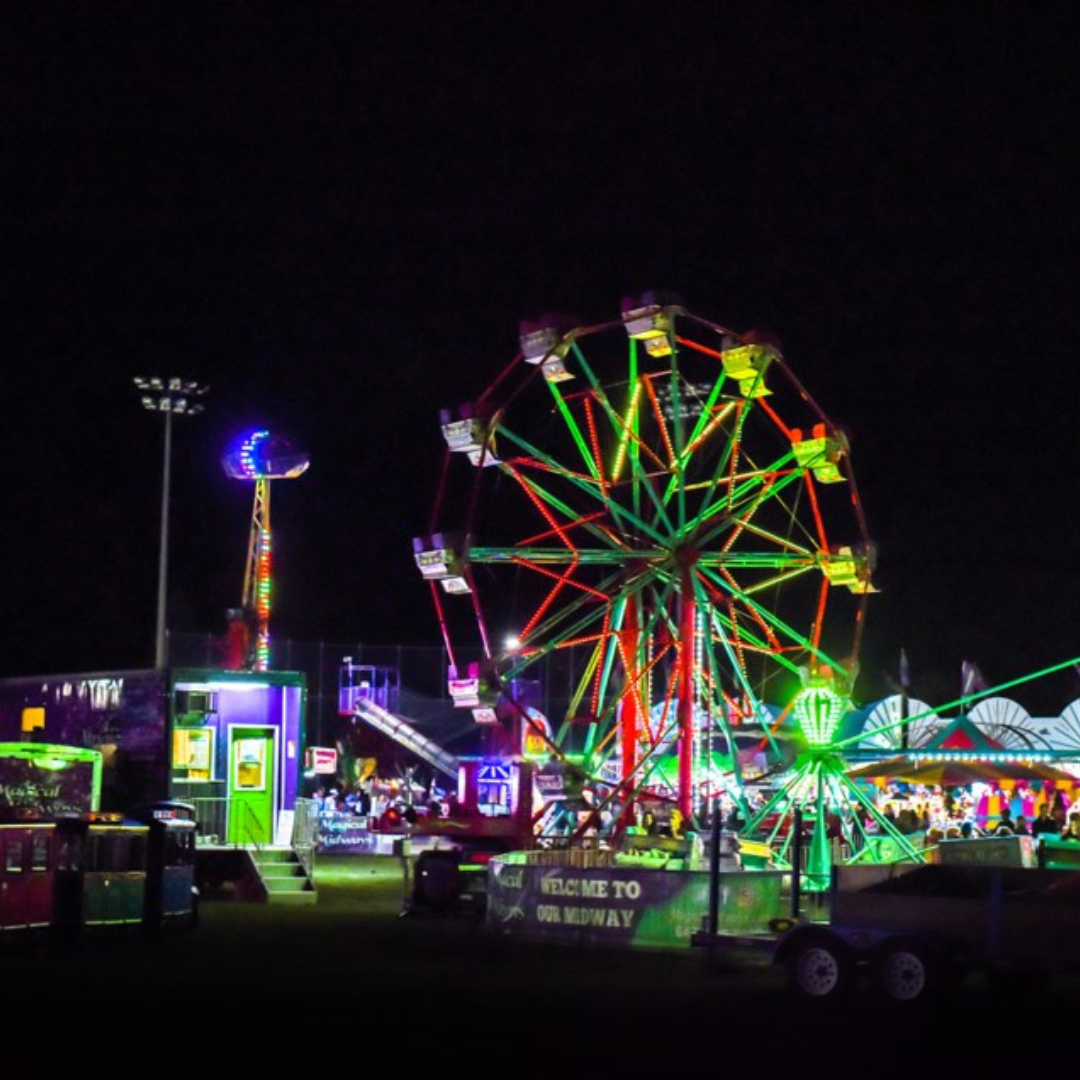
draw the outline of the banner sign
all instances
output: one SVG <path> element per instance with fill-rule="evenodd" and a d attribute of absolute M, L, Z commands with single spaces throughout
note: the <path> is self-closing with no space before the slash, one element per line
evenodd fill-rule
<path fill-rule="evenodd" d="M 310 747 L 305 750 L 305 765 L 307 770 L 316 774 L 322 774 L 335 775 L 338 765 L 338 754 L 336 748 Z"/>
<path fill-rule="evenodd" d="M 499 859 L 489 863 L 486 917 L 488 925 L 505 931 L 584 943 L 622 943 L 646 946 L 686 946 L 708 913 L 710 876 L 707 872 L 606 868 L 586 869 L 532 865 Z M 781 872 L 740 872 L 719 873 L 718 930 L 731 933 L 765 932 L 770 919 L 781 915 Z"/>
<path fill-rule="evenodd" d="M 554 759 L 545 763 L 535 774 L 535 783 L 538 793 L 548 801 L 562 798 L 580 798 L 584 785 L 584 775 L 581 770 L 561 760 Z"/>
<path fill-rule="evenodd" d="M 60 814 L 98 810 L 100 775 L 102 767 L 100 753 L 88 751 L 71 752 L 68 747 L 39 744 L 0 744 L 0 820 L 42 820 Z"/>
<path fill-rule="evenodd" d="M 321 814 L 318 819 L 316 837 L 316 852 L 324 854 L 378 854 L 378 837 L 368 829 L 367 819 L 349 815 Z"/>

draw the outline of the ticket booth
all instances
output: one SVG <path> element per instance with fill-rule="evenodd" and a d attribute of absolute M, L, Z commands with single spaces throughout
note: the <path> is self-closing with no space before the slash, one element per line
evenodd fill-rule
<path fill-rule="evenodd" d="M 305 687 L 303 674 L 286 672 L 189 672 L 176 672 L 173 691 L 171 795 L 196 806 L 203 842 L 247 846 L 273 844 L 295 805 L 301 775 Z"/>

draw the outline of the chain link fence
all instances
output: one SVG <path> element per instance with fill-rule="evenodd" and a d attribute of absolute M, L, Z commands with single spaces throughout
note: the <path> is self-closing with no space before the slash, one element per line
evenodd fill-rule
<path fill-rule="evenodd" d="M 348 657 L 353 665 L 367 665 L 392 671 L 395 677 L 386 707 L 435 739 L 453 741 L 456 733 L 471 725 L 469 711 L 456 708 L 448 690 L 448 662 L 443 645 L 371 645 L 360 642 L 300 641 L 284 638 L 273 641 L 271 663 L 274 670 L 304 672 L 307 683 L 307 744 L 317 746 L 332 745 L 342 723 L 338 707 L 342 665 Z M 565 715 L 575 677 L 559 654 L 554 654 L 530 669 L 529 676 L 537 680 L 537 706 L 549 719 Z M 169 633 L 168 640 L 168 662 L 172 667 L 223 669 L 227 655 L 223 638 L 210 634 Z M 457 656 L 459 666 L 483 659 L 479 653 Z"/>

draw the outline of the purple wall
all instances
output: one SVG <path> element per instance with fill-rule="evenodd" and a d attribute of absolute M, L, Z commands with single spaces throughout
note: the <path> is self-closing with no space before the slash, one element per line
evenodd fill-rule
<path fill-rule="evenodd" d="M 174 673 L 173 681 L 167 682 L 165 673 L 151 670 L 0 679 L 0 742 L 34 741 L 93 748 L 103 752 L 101 810 L 124 812 L 143 802 L 166 798 L 171 794 L 170 693 L 176 683 L 216 680 L 218 672 L 187 670 Z M 219 700 L 220 704 L 217 775 L 227 777 L 227 731 L 229 723 L 273 727 L 279 730 L 279 808 L 293 808 L 298 791 L 303 753 L 305 696 L 304 686 L 272 686 L 256 689 L 235 689 L 222 679 Z M 23 710 L 28 707 L 44 708 L 45 728 L 31 733 L 21 731 Z"/>
<path fill-rule="evenodd" d="M 298 793 L 303 746 L 303 690 L 298 687 L 271 686 L 267 688 L 254 690 L 232 689 L 224 686 L 218 689 L 218 712 L 214 721 L 217 729 L 215 773 L 224 778 L 228 773 L 228 731 L 230 726 L 245 725 L 276 728 L 278 732 L 280 772 L 280 807 L 288 809 L 293 807 Z"/>
<path fill-rule="evenodd" d="M 97 749 L 103 754 L 101 810 L 123 812 L 139 802 L 164 798 L 168 794 L 167 723 L 168 705 L 164 676 L 158 671 L 132 671 L 124 672 L 64 675 L 0 680 L 0 741 L 34 741 Z M 39 731 L 23 734 L 21 727 L 24 708 L 44 708 L 45 726 Z"/>

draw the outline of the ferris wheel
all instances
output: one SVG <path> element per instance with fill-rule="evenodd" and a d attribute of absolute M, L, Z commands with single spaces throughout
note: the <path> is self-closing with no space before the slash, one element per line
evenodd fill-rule
<path fill-rule="evenodd" d="M 619 317 L 594 325 L 555 315 L 521 325 L 520 352 L 475 399 L 441 414 L 446 459 L 427 534 L 413 540 L 415 559 L 429 586 L 449 657 L 451 694 L 481 722 L 503 723 L 515 710 L 517 686 L 542 680 L 549 711 L 542 725 L 530 711 L 526 730 L 548 754 L 575 759 L 589 777 L 606 780 L 623 800 L 665 791 L 687 818 L 718 785 L 739 790 L 748 734 L 771 743 L 787 706 L 808 678 L 830 677 L 849 690 L 854 678 L 874 559 L 852 470 L 848 440 L 798 381 L 775 342 L 756 332 L 738 333 L 690 312 L 673 296 L 651 293 L 623 303 Z"/>

